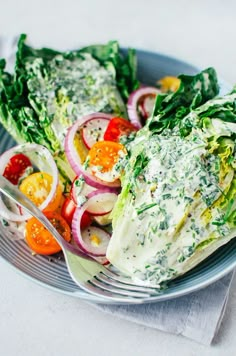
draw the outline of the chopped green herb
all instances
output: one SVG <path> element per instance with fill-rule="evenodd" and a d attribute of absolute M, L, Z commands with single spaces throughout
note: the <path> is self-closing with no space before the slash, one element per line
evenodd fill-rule
<path fill-rule="evenodd" d="M 157 205 L 156 203 L 152 203 L 152 204 L 145 205 L 141 208 L 138 209 L 137 212 L 138 215 L 142 214 L 143 212 Z"/>

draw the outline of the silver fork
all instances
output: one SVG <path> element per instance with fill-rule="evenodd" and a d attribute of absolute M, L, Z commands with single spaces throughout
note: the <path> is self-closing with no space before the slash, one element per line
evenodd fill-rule
<path fill-rule="evenodd" d="M 91 294 L 102 297 L 101 302 L 126 303 L 142 303 L 146 300 L 150 300 L 150 297 L 160 294 L 159 288 L 153 288 L 142 285 L 137 285 L 133 283 L 129 277 L 122 274 L 100 264 L 96 261 L 82 252 L 79 248 L 68 243 L 63 238 L 40 210 L 18 189 L 0 174 L 0 191 L 6 196 L 23 208 L 33 216 L 37 218 L 52 234 L 60 245 L 63 251 L 69 273 L 71 277 L 79 287 Z"/>

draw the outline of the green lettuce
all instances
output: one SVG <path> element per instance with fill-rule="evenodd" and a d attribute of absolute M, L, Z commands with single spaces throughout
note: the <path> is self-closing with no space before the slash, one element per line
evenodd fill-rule
<path fill-rule="evenodd" d="M 192 77 L 181 76 L 182 82 L 178 91 L 172 94 L 160 94 L 157 98 L 153 114 L 144 128 L 139 131 L 134 140 L 127 145 L 128 154 L 123 162 L 122 189 L 112 213 L 113 234 L 107 252 L 107 257 L 113 265 L 131 277 L 134 281 L 156 286 L 187 272 L 220 247 L 236 236 L 236 119 L 236 95 L 234 91 L 222 97 L 217 97 L 219 88 L 215 71 L 210 68 Z"/>
<path fill-rule="evenodd" d="M 181 80 L 179 88 L 176 92 L 169 94 L 164 93 L 157 96 L 152 118 L 149 123 L 150 130 L 157 133 L 161 133 L 165 129 L 172 129 L 176 126 L 179 126 L 182 135 L 185 136 L 191 131 L 191 123 L 186 120 L 183 125 L 182 121 L 186 116 L 189 113 L 210 99 L 214 98 L 219 92 L 219 87 L 216 73 L 213 68 L 209 68 L 194 76 L 180 75 L 179 78 Z"/>
<path fill-rule="evenodd" d="M 46 48 L 34 49 L 26 44 L 26 35 L 21 35 L 18 44 L 18 49 L 16 55 L 15 71 L 13 74 L 5 72 L 5 60 L 0 60 L 0 122 L 18 143 L 27 142 L 33 142 L 44 145 L 58 158 L 60 162 L 65 161 L 64 150 L 64 139 L 68 129 L 79 117 L 96 112 L 104 112 L 127 118 L 126 103 L 129 93 L 138 87 L 139 83 L 136 78 L 136 56 L 134 50 L 128 50 L 127 55 L 123 55 L 117 42 L 113 41 L 105 45 L 96 45 L 73 51 L 61 52 Z M 66 170 L 62 163 L 64 175 Z"/>

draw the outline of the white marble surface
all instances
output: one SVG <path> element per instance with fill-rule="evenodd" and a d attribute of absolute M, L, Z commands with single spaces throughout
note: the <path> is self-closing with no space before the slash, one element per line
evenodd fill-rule
<path fill-rule="evenodd" d="M 222 77 L 231 83 L 236 83 L 236 51 L 235 47 L 236 33 L 235 15 L 236 11 L 236 3 L 232 0 L 200 0 L 196 1 L 178 0 L 148 0 L 144 1 L 134 0 L 119 1 L 105 0 L 96 1 L 88 0 L 59 0 L 55 1 L 11 0 L 6 1 L 0 0 L 0 35 L 14 35 L 23 32 L 27 33 L 31 42 L 36 46 L 51 46 L 63 49 L 90 43 L 118 39 L 123 46 L 132 46 L 161 52 L 184 59 L 201 67 L 214 66 Z M 233 283 L 225 316 L 219 334 L 211 347 L 203 346 L 179 336 L 166 334 L 105 315 L 80 300 L 53 292 L 35 284 L 19 275 L 0 259 L 0 275 L 1 285 L 0 298 L 0 355 L 7 356 L 55 356 L 88 356 L 115 356 L 126 355 L 130 356 L 157 355 L 165 356 L 226 355 L 235 355 L 236 343 L 236 278 Z"/>

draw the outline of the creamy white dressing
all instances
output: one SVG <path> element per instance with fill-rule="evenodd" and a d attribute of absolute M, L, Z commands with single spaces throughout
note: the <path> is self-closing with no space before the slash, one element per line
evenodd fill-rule
<path fill-rule="evenodd" d="M 124 104 L 116 87 L 115 73 L 111 69 L 102 67 L 90 54 L 86 53 L 79 56 L 75 56 L 69 60 L 60 55 L 55 56 L 52 60 L 47 63 L 48 68 L 43 77 L 41 71 L 42 59 L 37 59 L 32 62 L 26 64 L 27 71 L 34 73 L 34 75 L 28 82 L 28 87 L 33 96 L 32 104 L 40 117 L 41 124 L 44 126 L 48 137 L 52 142 L 55 151 L 62 149 L 67 130 L 79 117 L 100 111 L 125 116 L 126 112 Z M 49 128 L 45 121 L 49 119 L 51 121 Z"/>
<path fill-rule="evenodd" d="M 217 155 L 209 154 L 207 149 L 208 141 L 202 131 L 196 129 L 192 131 L 189 137 L 184 139 L 178 136 L 168 135 L 151 136 L 143 135 L 138 136 L 130 150 L 133 150 L 132 161 L 128 163 L 125 184 L 130 183 L 130 190 L 121 214 L 116 220 L 111 240 L 107 252 L 107 257 L 113 265 L 131 276 L 135 280 L 139 279 L 148 283 L 157 285 L 162 281 L 167 280 L 185 272 L 187 261 L 195 254 L 198 247 L 202 242 L 212 238 L 217 239 L 222 236 L 222 231 L 215 225 L 206 223 L 201 214 L 218 199 L 222 192 L 233 179 L 233 175 L 229 173 L 225 176 L 223 181 L 219 182 L 219 160 Z M 149 162 L 138 177 L 134 178 L 136 166 L 134 161 L 142 151 Z M 212 220 L 219 220 L 222 216 L 218 208 L 212 208 Z M 199 256 L 192 263 L 199 263 Z M 226 227 L 224 235 L 229 232 Z"/>

